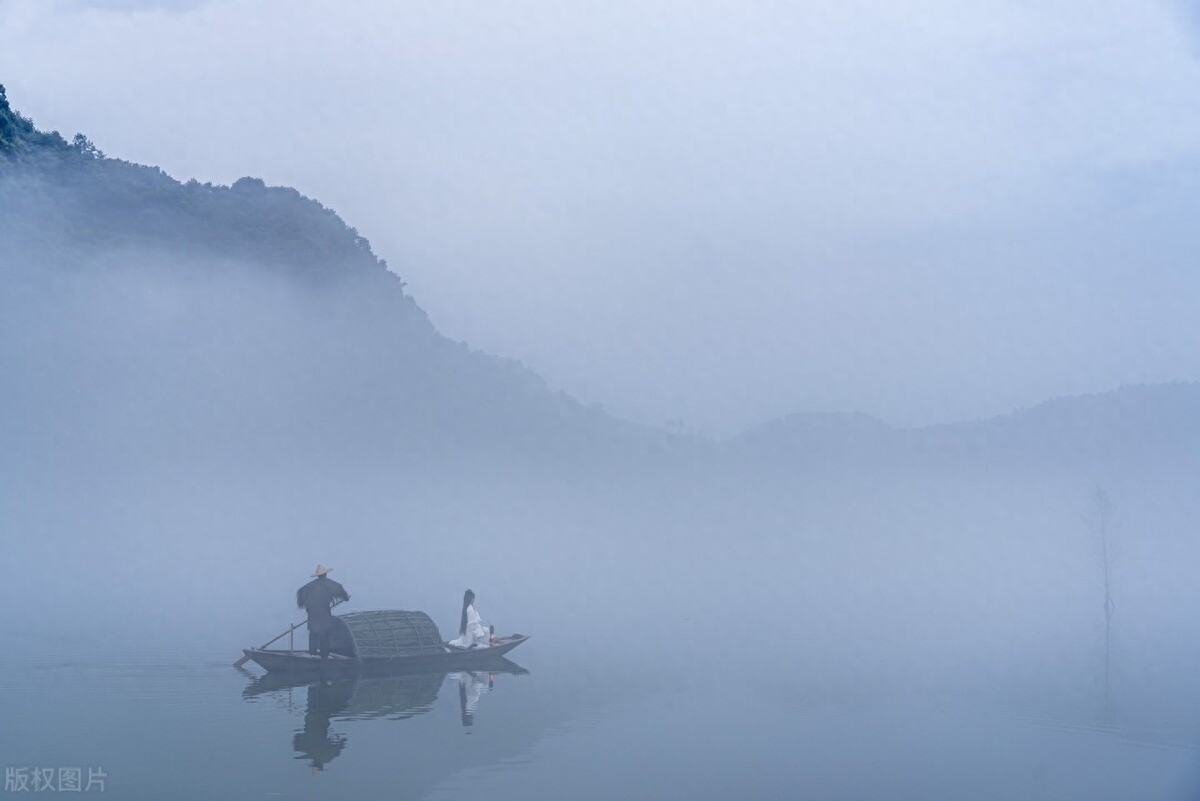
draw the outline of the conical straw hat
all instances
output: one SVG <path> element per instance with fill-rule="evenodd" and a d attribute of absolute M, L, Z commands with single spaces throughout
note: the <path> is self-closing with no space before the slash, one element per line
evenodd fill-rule
<path fill-rule="evenodd" d="M 328 568 L 321 564 L 318 564 L 317 568 L 312 575 L 315 577 L 319 577 L 325 575 L 333 569 Z"/>

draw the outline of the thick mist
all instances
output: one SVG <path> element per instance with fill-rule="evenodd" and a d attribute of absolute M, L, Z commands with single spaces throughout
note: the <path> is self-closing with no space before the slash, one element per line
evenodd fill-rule
<path fill-rule="evenodd" d="M 812 692 L 875 686 L 951 690 L 1016 701 L 1050 691 L 1102 697 L 1104 602 L 1098 546 L 1086 521 L 1097 484 L 1104 488 L 1119 520 L 1108 690 L 1117 699 L 1200 659 L 1197 647 L 1177 637 L 1191 614 L 1186 566 L 1198 555 L 1191 537 L 1195 460 L 1116 445 L 1076 456 L 1050 411 L 1034 416 L 1025 437 L 964 427 L 924 430 L 867 429 L 875 446 L 896 436 L 930 440 L 920 451 L 855 450 L 835 419 L 817 421 L 790 444 L 782 434 L 723 443 L 686 440 L 628 426 L 552 395 L 524 371 L 441 340 L 390 280 L 308 285 L 244 264 L 213 264 L 127 250 L 75 268 L 24 263 L 7 267 L 0 340 L 5 373 L 3 521 L 14 566 L 4 593 L 23 612 L 5 621 L 5 636 L 67 653 L 81 643 L 104 652 L 235 654 L 295 618 L 291 594 L 318 561 L 335 566 L 357 608 L 421 608 L 451 631 L 462 586 L 475 587 L 490 618 L 536 634 L 542 647 L 571 663 L 678 665 L 703 655 L 717 670 L 760 659 L 801 675 Z M 1074 420 L 1089 441 L 1088 407 L 1080 398 Z M 1143 405 L 1153 394 L 1192 392 L 1184 385 L 1132 394 Z"/>
<path fill-rule="evenodd" d="M 768 765 L 797 736 L 820 766 L 803 781 L 854 787 L 847 757 L 861 747 L 901 772 L 901 754 L 926 765 L 963 743 L 993 741 L 982 708 L 1041 726 L 1107 731 L 1160 750 L 1200 735 L 1194 692 L 1200 648 L 1185 636 L 1195 611 L 1190 564 L 1195 562 L 1196 385 L 1159 385 L 1057 401 L 981 423 L 901 430 L 860 415 L 794 416 L 722 442 L 626 424 L 550 390 L 525 368 L 443 339 L 389 273 L 346 274 L 315 280 L 244 262 L 127 248 L 80 259 L 40 258 L 37 249 L 6 254 L 0 303 L 1 402 L 0 521 L 11 566 L 0 598 L 14 610 L 0 625 L 19 665 L 70 665 L 80 658 L 131 664 L 154 685 L 154 665 L 183 659 L 224 671 L 243 647 L 259 645 L 300 618 L 293 594 L 318 562 L 332 566 L 353 597 L 346 609 L 402 608 L 427 610 L 447 636 L 455 630 L 462 589 L 474 588 L 487 622 L 534 636 L 521 658 L 540 685 L 499 683 L 480 716 L 508 714 L 514 727 L 486 759 L 558 766 L 575 764 L 584 748 L 641 766 L 634 753 L 660 754 L 646 781 L 745 787 L 767 797 L 781 781 Z M 419 798 L 456 776 L 455 743 L 414 739 L 404 753 L 427 753 L 405 785 Z M 709 739 L 681 743 L 724 758 L 678 774 L 659 734 L 673 721 Z M 1116 611 L 1106 623 L 1103 551 L 1093 524 L 1097 487 L 1111 503 L 1109 584 Z M 1062 755 L 1043 790 L 1091 776 L 1106 793 L 1128 785 L 1084 769 L 1088 757 Z M 1187 785 L 1175 767 L 1133 769 L 1123 756 L 1111 765 Z M 168 695 L 139 713 L 152 728 L 176 700 Z M 102 689 L 138 704 L 151 689 L 123 684 Z M 895 721 L 866 737 L 854 726 L 860 715 Z M 119 727 L 110 747 L 116 765 L 135 728 Z M 82 709 L 98 703 L 86 684 L 65 689 Z M 369 731 L 353 729 L 356 760 L 370 753 Z M 258 763 L 227 745 L 234 763 L 253 776 Z M 1039 764 L 1041 746 L 1029 744 L 1017 759 Z M 152 782 L 150 767 L 125 767 L 125 774 Z M 193 693 L 215 680 L 202 673 L 188 684 Z M 20 709 L 44 696 L 29 689 Z"/>

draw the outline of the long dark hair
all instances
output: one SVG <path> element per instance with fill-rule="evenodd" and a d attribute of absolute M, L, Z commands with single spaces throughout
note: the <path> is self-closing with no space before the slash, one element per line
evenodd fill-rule
<path fill-rule="evenodd" d="M 475 596 L 472 590 L 467 589 L 464 594 L 460 623 L 459 635 L 465 635 L 467 630 L 467 608 L 473 603 Z"/>

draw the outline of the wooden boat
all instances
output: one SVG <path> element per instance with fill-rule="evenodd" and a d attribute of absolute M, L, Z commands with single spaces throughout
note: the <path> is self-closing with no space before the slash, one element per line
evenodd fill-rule
<path fill-rule="evenodd" d="M 486 669 L 489 663 L 501 661 L 502 657 L 529 638 L 525 635 L 517 634 L 496 638 L 490 646 L 465 649 L 453 646 L 443 640 L 435 623 L 424 612 L 399 610 L 373 610 L 334 616 L 335 626 L 330 638 L 330 654 L 327 659 L 304 651 L 257 648 L 242 649 L 246 658 L 270 672 L 294 672 L 338 674 L 386 672 L 398 670 L 461 670 Z"/>

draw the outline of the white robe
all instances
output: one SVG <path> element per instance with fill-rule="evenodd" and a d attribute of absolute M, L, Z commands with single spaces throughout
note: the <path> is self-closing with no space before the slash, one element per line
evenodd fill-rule
<path fill-rule="evenodd" d="M 469 648 L 475 646 L 488 646 L 490 642 L 490 632 L 482 623 L 480 617 L 472 604 L 467 607 L 467 624 L 466 633 L 451 641 L 450 645 L 462 648 Z"/>

